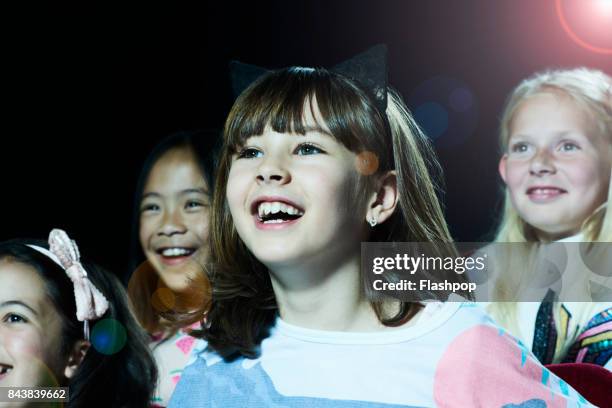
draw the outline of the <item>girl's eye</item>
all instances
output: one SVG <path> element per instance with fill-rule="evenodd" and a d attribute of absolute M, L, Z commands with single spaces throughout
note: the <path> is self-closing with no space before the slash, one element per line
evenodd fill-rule
<path fill-rule="evenodd" d="M 240 159 L 250 159 L 260 157 L 264 153 L 259 150 L 254 148 L 245 148 L 239 151 L 237 158 Z"/>
<path fill-rule="evenodd" d="M 197 201 L 189 201 L 185 203 L 185 209 L 198 209 L 196 208 L 204 207 L 205 205 L 204 203 Z"/>
<path fill-rule="evenodd" d="M 28 321 L 27 319 L 17 314 L 12 313 L 8 313 L 3 319 L 4 322 L 9 323 L 27 323 Z"/>
<path fill-rule="evenodd" d="M 524 153 L 528 151 L 529 150 L 529 146 L 527 143 L 521 142 L 517 142 L 511 146 L 511 152 L 514 153 Z"/>
<path fill-rule="evenodd" d="M 560 147 L 560 150 L 563 152 L 568 152 L 578 150 L 581 148 L 578 145 L 572 142 L 563 142 Z"/>
<path fill-rule="evenodd" d="M 308 143 L 305 143 L 300 145 L 296 148 L 295 153 L 298 155 L 307 155 L 320 154 L 325 153 L 323 150 L 313 145 Z"/>
<path fill-rule="evenodd" d="M 141 213 L 153 211 L 158 211 L 160 210 L 160 206 L 156 204 L 146 204 L 141 207 Z"/>

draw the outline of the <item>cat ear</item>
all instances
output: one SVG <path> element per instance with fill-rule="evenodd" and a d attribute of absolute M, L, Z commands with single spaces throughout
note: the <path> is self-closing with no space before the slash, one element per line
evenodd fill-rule
<path fill-rule="evenodd" d="M 334 66 L 331 71 L 347 77 L 356 81 L 371 92 L 375 99 L 378 107 L 384 113 L 387 105 L 387 90 L 388 78 L 387 55 L 387 47 L 383 44 L 379 44 L 349 59 Z M 269 72 L 267 69 L 257 66 L 243 63 L 234 60 L 230 62 L 230 76 L 233 95 L 235 99 L 249 86 L 261 76 Z"/>
<path fill-rule="evenodd" d="M 238 61 L 232 60 L 229 65 L 232 90 L 234 99 L 235 99 L 250 85 L 261 76 L 269 72 L 267 69 L 254 65 L 242 63 Z"/>
<path fill-rule="evenodd" d="M 387 47 L 383 44 L 379 44 L 333 67 L 331 71 L 342 75 L 357 81 L 365 88 L 371 91 L 376 100 L 378 108 L 384 113 L 387 105 L 387 90 L 388 78 L 387 55 Z"/>

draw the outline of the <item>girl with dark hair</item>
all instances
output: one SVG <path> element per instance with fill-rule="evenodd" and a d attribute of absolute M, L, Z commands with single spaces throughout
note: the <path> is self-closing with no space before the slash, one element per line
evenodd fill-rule
<path fill-rule="evenodd" d="M 80 261 L 77 247 L 62 231 L 54 230 L 50 237 L 51 249 L 43 242 L 17 240 L 0 243 L 0 364 L 2 368 L 0 387 L 27 387 L 60 386 L 69 388 L 69 399 L 65 407 L 147 407 L 155 385 L 157 370 L 148 349 L 146 336 L 130 312 L 125 291 L 118 279 L 95 265 Z"/>
<path fill-rule="evenodd" d="M 190 296 L 196 287 L 194 282 L 205 286 L 198 289 L 199 294 L 208 287 L 204 269 L 209 256 L 209 210 L 211 198 L 217 132 L 178 132 L 163 140 L 152 152 L 145 163 L 137 187 L 135 217 L 132 244 L 131 269 L 133 273 L 128 285 L 128 291 L 138 319 L 151 337 L 151 345 L 160 373 L 160 382 L 153 401 L 157 405 L 165 406 L 188 358 L 194 339 L 187 334 L 193 323 L 198 328 L 202 314 L 193 315 L 190 321 L 180 326 L 173 325 L 169 317 L 177 312 L 185 313 L 194 308 Z"/>
<path fill-rule="evenodd" d="M 461 302 L 408 303 L 388 298 L 381 300 L 370 298 L 360 265 L 361 242 L 438 242 L 441 257 L 456 255 L 428 167 L 436 164 L 431 148 L 397 93 L 384 87 L 368 87 L 365 80 L 320 68 L 293 67 L 266 73 L 240 94 L 226 121 L 224 139 L 213 202 L 211 243 L 213 302 L 202 302 L 202 313 L 210 308 L 192 363 L 186 367 L 169 406 L 174 407 L 387 407 L 410 406 L 563 406 L 583 399 L 547 370 L 518 343 L 493 324 L 479 307 Z M 363 55 L 353 73 L 368 72 L 368 62 L 384 66 L 375 55 Z"/>

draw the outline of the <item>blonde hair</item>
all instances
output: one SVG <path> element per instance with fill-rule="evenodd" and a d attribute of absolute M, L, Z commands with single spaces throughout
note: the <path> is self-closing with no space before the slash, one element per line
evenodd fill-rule
<path fill-rule="evenodd" d="M 612 160 L 612 78 L 601 71 L 582 68 L 548 71 L 537 73 L 521 82 L 513 91 L 507 101 L 502 115 L 500 129 L 500 141 L 502 152 L 507 150 L 513 120 L 518 107 L 529 98 L 546 93 L 559 93 L 568 97 L 588 114 L 592 115 L 602 136 L 608 139 L 611 147 L 610 154 Z M 494 241 L 501 242 L 528 242 L 537 240 L 534 229 L 522 220 L 510 200 L 509 192 L 504 187 L 504 200 L 502 218 Z M 612 188 L 608 188 L 608 196 L 606 202 L 601 206 L 583 223 L 582 230 L 587 241 L 612 241 L 612 213 L 606 212 L 607 204 L 611 199 Z"/>
<path fill-rule="evenodd" d="M 501 118 L 500 133 L 500 141 L 502 152 L 506 152 L 511 132 L 512 123 L 517 110 L 523 102 L 535 96 L 547 93 L 556 93 L 567 97 L 593 119 L 601 136 L 607 139 L 610 147 L 609 152 L 612 161 L 612 78 L 601 71 L 581 67 L 572 69 L 551 70 L 537 73 L 522 81 L 513 91 L 508 98 Z M 497 278 L 493 295 L 496 300 L 509 300 L 525 285 L 527 278 L 526 274 L 537 261 L 540 245 L 513 246 L 507 255 L 498 261 L 500 273 Z M 534 228 L 524 221 L 512 204 L 508 190 L 505 186 L 502 217 L 496 233 L 495 242 L 539 242 Z M 612 189 L 609 185 L 606 201 L 594 211 L 592 215 L 583 221 L 581 229 L 585 241 L 612 242 L 612 211 L 607 211 L 609 202 L 612 202 Z M 512 332 L 518 333 L 517 302 L 495 302 L 489 306 L 489 310 L 499 323 Z M 565 350 L 558 350 L 559 355 Z"/>

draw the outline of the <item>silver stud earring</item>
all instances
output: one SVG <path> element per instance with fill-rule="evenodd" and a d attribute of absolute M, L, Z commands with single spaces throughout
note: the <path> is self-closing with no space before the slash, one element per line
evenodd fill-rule
<path fill-rule="evenodd" d="M 376 226 L 377 224 L 377 222 L 376 217 L 372 216 L 372 217 L 368 219 L 368 222 L 372 228 Z"/>

